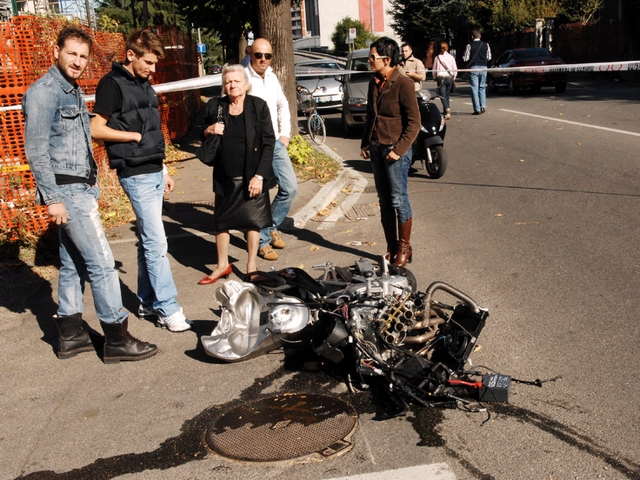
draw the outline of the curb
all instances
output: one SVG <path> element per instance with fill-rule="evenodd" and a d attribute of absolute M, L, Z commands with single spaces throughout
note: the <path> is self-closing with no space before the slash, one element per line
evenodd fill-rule
<path fill-rule="evenodd" d="M 342 170 L 339 176 L 333 181 L 323 186 L 309 202 L 293 215 L 293 220 L 295 228 L 304 228 L 307 222 L 317 214 L 321 210 L 327 207 L 340 192 L 351 178 L 356 178 L 358 183 L 366 186 L 367 182 L 361 175 L 350 167 L 344 166 L 344 159 L 339 156 L 328 147 L 324 145 L 319 145 L 314 147 L 321 150 L 335 161 L 342 166 Z"/>

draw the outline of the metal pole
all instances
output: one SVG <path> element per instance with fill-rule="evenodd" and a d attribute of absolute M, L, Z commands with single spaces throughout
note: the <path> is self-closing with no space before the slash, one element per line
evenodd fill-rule
<path fill-rule="evenodd" d="M 373 35 L 374 31 L 374 11 L 373 0 L 370 0 L 370 24 L 371 32 Z"/>
<path fill-rule="evenodd" d="M 204 71 L 203 54 L 199 52 L 199 75 L 200 77 L 204 76 L 205 72 Z M 198 36 L 198 44 L 201 44 L 201 33 L 200 28 L 199 26 L 197 30 Z"/>

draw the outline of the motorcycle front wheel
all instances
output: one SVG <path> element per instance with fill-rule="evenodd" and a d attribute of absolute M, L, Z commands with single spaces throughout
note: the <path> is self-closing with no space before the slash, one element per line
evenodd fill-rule
<path fill-rule="evenodd" d="M 427 160 L 425 163 L 426 169 L 428 174 L 431 178 L 436 179 L 441 178 L 444 174 L 447 168 L 447 156 L 443 146 L 437 146 L 430 148 L 432 161 Z"/>

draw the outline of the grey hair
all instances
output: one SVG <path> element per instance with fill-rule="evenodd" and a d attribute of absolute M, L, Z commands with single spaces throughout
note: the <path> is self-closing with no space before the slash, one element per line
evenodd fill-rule
<path fill-rule="evenodd" d="M 225 64 L 222 69 L 222 81 L 224 85 L 224 80 L 227 73 L 234 72 L 241 72 L 247 85 L 247 89 L 246 93 L 248 94 L 251 92 L 252 86 L 250 82 L 249 83 L 249 78 L 246 69 L 242 65 L 238 64 Z"/>

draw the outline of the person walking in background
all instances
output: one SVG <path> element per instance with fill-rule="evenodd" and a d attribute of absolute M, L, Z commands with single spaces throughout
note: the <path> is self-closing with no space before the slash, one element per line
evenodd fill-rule
<path fill-rule="evenodd" d="M 469 78 L 473 108 L 474 110 L 473 115 L 479 115 L 485 113 L 486 107 L 486 85 L 487 69 L 488 63 L 491 59 L 491 51 L 489 45 L 485 42 L 481 41 L 481 31 L 476 28 L 472 30 L 472 42 L 466 47 L 463 59 L 469 69 L 474 70 L 480 70 L 476 72 L 472 71 L 469 74 Z"/>
<path fill-rule="evenodd" d="M 291 118 L 288 102 L 278 79 L 270 66 L 273 56 L 272 45 L 265 38 L 259 38 L 254 41 L 251 63 L 247 68 L 247 72 L 252 88 L 252 95 L 259 97 L 266 101 L 270 111 L 276 140 L 272 167 L 278 187 L 278 191 L 271 205 L 273 225 L 261 230 L 258 254 L 261 258 L 272 261 L 278 260 L 279 256 L 272 248 L 283 249 L 286 245 L 279 234 L 278 229 L 290 210 L 298 191 L 297 178 L 287 150 L 291 135 Z"/>
<path fill-rule="evenodd" d="M 138 242 L 137 248 L 139 317 L 156 320 L 156 325 L 166 328 L 172 332 L 182 332 L 192 328 L 176 299 L 177 293 L 167 252 L 168 248 L 162 217 L 163 196 L 173 191 L 174 183 L 163 165 L 165 154 L 165 144 L 162 132 L 157 96 L 149 81 L 158 60 L 164 57 L 164 48 L 160 37 L 150 29 L 132 31 L 126 42 L 126 58 L 124 63 L 113 63 L 111 72 L 101 79 L 97 87 L 94 111 L 95 115 L 91 121 L 91 134 L 95 140 L 104 142 L 111 167 L 116 169 L 120 183 L 128 197 L 135 212 Z"/>
<path fill-rule="evenodd" d="M 367 113 L 361 145 L 361 157 L 370 159 L 380 206 L 381 220 L 387 244 L 387 250 L 385 258 L 396 266 L 404 266 L 412 259 L 412 249 L 410 243 L 412 224 L 412 213 L 408 192 L 408 175 L 412 157 L 412 145 L 420 130 L 420 114 L 414 87 L 412 80 L 400 73 L 396 67 L 400 55 L 397 43 L 388 37 L 382 37 L 371 45 L 368 61 L 375 74 L 369 83 L 367 102 Z"/>
<path fill-rule="evenodd" d="M 137 340 L 128 333 L 128 311 L 123 307 L 119 281 L 113 256 L 100 222 L 98 207 L 97 166 L 93 155 L 88 113 L 82 89 L 76 83 L 87 67 L 92 46 L 92 39 L 81 29 L 69 27 L 59 33 L 54 51 L 55 64 L 26 91 L 22 103 L 25 122 L 25 152 L 36 182 L 36 203 L 47 206 L 48 214 L 52 222 L 58 225 L 60 262 L 58 286 L 58 308 L 54 320 L 59 333 L 55 351 L 59 359 L 67 359 L 82 352 L 94 350 L 92 341 L 83 324 L 82 315 L 84 311 L 84 285 L 87 280 L 91 287 L 96 312 L 105 335 L 103 358 L 105 363 L 146 359 L 158 353 L 158 346 Z"/>
<path fill-rule="evenodd" d="M 457 67 L 455 59 L 448 51 L 449 47 L 447 42 L 440 42 L 440 52 L 434 60 L 433 67 L 433 74 L 437 82 L 437 91 L 441 100 L 446 119 L 451 119 L 450 101 L 450 97 L 457 74 Z"/>
<path fill-rule="evenodd" d="M 222 277 L 228 276 L 232 270 L 228 257 L 230 238 L 229 229 L 246 230 L 248 258 L 246 270 L 248 274 L 257 271 L 257 255 L 261 229 L 272 225 L 271 209 L 269 199 L 269 190 L 275 183 L 272 166 L 275 138 L 269 109 L 265 101 L 260 98 L 249 95 L 251 88 L 245 68 L 240 65 L 224 65 L 222 72 L 222 81 L 225 97 L 211 99 L 206 105 L 206 123 L 205 136 L 222 134 L 222 147 L 214 163 L 214 174 L 213 183 L 215 195 L 214 222 L 218 260 L 214 271 L 200 280 L 199 285 L 213 284 Z M 223 122 L 218 121 L 218 106 L 222 106 Z"/>
<path fill-rule="evenodd" d="M 416 91 L 420 89 L 422 85 L 421 82 L 426 79 L 426 70 L 422 61 L 413 56 L 413 50 L 411 45 L 407 43 L 404 43 L 401 48 L 402 54 L 402 61 L 398 64 L 397 69 L 402 73 L 411 79 L 414 83 L 414 87 Z"/>

